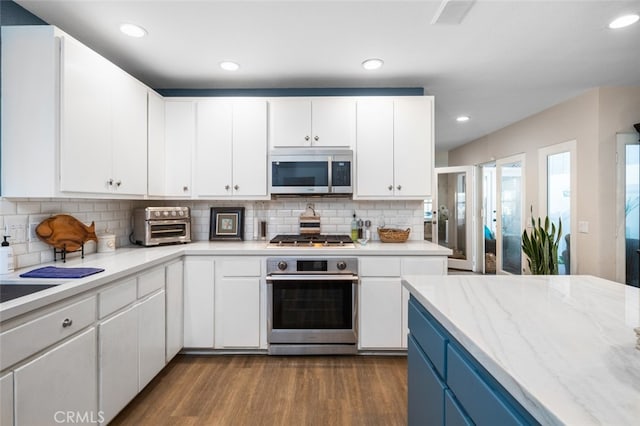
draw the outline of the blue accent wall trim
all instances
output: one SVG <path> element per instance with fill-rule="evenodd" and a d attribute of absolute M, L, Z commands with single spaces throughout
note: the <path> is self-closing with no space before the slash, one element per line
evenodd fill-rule
<path fill-rule="evenodd" d="M 167 97 L 285 97 L 302 96 L 306 97 L 321 96 L 424 96 L 424 88 L 420 87 L 412 88 L 268 88 L 246 89 L 154 89 L 161 95 Z"/>
<path fill-rule="evenodd" d="M 0 0 L 0 25 L 4 26 L 15 25 L 47 25 L 47 23 L 41 19 L 14 2 L 9 0 Z"/>

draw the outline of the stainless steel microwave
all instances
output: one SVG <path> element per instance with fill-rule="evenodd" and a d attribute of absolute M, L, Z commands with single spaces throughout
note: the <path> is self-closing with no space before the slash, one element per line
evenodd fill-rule
<path fill-rule="evenodd" d="M 352 194 L 353 151 L 346 149 L 284 148 L 271 151 L 270 156 L 270 165 L 269 174 L 271 194 L 277 195 L 287 194 L 291 195 Z"/>

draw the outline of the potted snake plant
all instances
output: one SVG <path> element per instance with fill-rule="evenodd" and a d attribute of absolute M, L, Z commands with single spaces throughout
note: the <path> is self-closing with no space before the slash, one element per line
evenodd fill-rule
<path fill-rule="evenodd" d="M 562 223 L 560 217 L 558 227 L 550 221 L 548 216 L 546 216 L 543 223 L 539 216 L 537 222 L 533 217 L 533 212 L 531 207 L 531 229 L 528 233 L 527 230 L 523 231 L 522 236 L 522 250 L 527 257 L 527 261 L 529 269 L 533 275 L 558 275 L 558 249 L 559 243 L 562 233 Z"/>

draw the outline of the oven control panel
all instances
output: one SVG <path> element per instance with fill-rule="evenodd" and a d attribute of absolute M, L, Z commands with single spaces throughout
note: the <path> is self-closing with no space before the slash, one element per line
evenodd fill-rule
<path fill-rule="evenodd" d="M 348 258 L 338 257 L 334 258 L 326 257 L 319 258 L 315 257 L 310 258 L 306 257 L 288 257 L 284 258 L 267 258 L 267 274 L 275 273 L 282 274 L 326 273 L 333 274 L 343 274 L 348 273 L 353 274 L 357 274 L 358 270 L 358 263 L 357 258 Z"/>

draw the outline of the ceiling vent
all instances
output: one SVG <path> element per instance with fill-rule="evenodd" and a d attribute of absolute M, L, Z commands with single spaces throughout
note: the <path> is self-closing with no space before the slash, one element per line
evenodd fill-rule
<path fill-rule="evenodd" d="M 471 8 L 475 0 L 443 0 L 435 14 L 431 24 L 435 24 L 456 25 L 460 24 Z"/>

